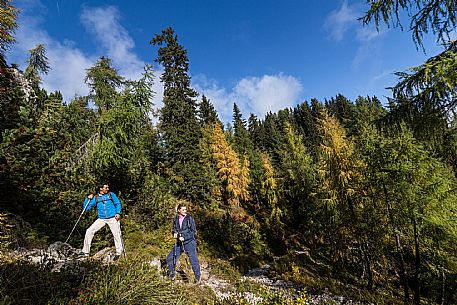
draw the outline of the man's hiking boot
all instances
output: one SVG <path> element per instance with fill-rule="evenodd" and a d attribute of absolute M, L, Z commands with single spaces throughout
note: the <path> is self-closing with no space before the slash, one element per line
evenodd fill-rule
<path fill-rule="evenodd" d="M 200 278 L 195 278 L 194 283 L 195 284 L 201 284 L 201 278 L 199 277 Z"/>
<path fill-rule="evenodd" d="M 84 258 L 88 258 L 89 256 L 89 254 L 82 251 L 80 252 L 79 252 L 76 258 L 79 259 Z"/>
<path fill-rule="evenodd" d="M 120 260 L 118 259 L 122 256 L 119 254 L 115 254 L 113 258 L 113 262 L 114 261 Z"/>
<path fill-rule="evenodd" d="M 175 281 L 176 279 L 176 273 L 172 273 L 174 274 L 169 274 L 168 277 L 171 281 Z"/>

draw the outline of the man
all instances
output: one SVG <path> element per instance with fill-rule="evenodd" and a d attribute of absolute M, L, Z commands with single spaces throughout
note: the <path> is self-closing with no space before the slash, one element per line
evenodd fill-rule
<path fill-rule="evenodd" d="M 183 251 L 188 255 L 195 278 L 195 283 L 200 283 L 201 278 L 200 267 L 197 256 L 195 234 L 196 236 L 196 226 L 193 217 L 187 213 L 187 207 L 181 202 L 177 207 L 177 216 L 174 218 L 173 223 L 172 234 L 176 241 L 175 245 L 168 255 L 166 261 L 169 271 L 169 276 L 173 281 L 175 278 L 175 265 Z"/>
<path fill-rule="evenodd" d="M 88 257 L 90 252 L 91 242 L 96 232 L 98 231 L 107 224 L 108 224 L 113 235 L 116 249 L 116 253 L 114 259 L 115 260 L 119 259 L 123 250 L 123 245 L 121 235 L 119 219 L 120 219 L 121 203 L 116 195 L 109 191 L 109 187 L 108 183 L 102 183 L 99 187 L 98 194 L 96 195 L 91 194 L 84 200 L 83 207 L 84 211 L 89 211 L 92 207 L 96 206 L 98 213 L 98 218 L 86 231 L 82 252 L 78 255 L 81 257 Z"/>

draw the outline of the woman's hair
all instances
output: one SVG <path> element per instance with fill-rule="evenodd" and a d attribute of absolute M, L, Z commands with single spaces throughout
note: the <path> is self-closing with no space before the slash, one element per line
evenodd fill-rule
<path fill-rule="evenodd" d="M 176 208 L 176 211 L 179 211 L 182 207 L 186 207 L 186 205 L 183 201 L 182 203 L 179 203 Z"/>
<path fill-rule="evenodd" d="M 177 212 L 183 207 L 188 207 L 189 202 L 187 200 L 183 199 L 178 199 L 177 201 L 176 212 Z"/>

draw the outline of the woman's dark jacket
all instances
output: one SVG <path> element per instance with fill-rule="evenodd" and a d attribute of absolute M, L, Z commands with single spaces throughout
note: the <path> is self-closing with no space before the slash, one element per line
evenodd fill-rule
<path fill-rule="evenodd" d="M 184 217 L 181 228 L 179 225 L 179 216 L 177 215 L 173 221 L 173 226 L 172 233 L 175 234 L 175 233 L 180 234 L 184 237 L 184 244 L 185 244 L 193 240 L 195 240 L 196 232 L 196 227 L 195 222 L 192 216 L 188 214 Z"/>

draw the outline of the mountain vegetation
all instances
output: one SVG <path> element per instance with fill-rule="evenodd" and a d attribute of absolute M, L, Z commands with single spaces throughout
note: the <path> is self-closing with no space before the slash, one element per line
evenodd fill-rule
<path fill-rule="evenodd" d="M 28 65 L 24 72 L 7 62 L 7 53 L 14 40 L 18 11 L 9 0 L 0 0 L 0 304 L 167 304 L 218 303 L 201 288 L 173 285 L 141 262 L 153 256 L 165 257 L 173 243 L 169 233 L 176 203 L 185 200 L 198 225 L 199 256 L 218 272 L 231 279 L 276 257 L 282 257 L 270 272 L 273 277 L 300 283 L 312 291 L 330 290 L 363 302 L 382 304 L 457 304 L 457 212 L 456 43 L 449 38 L 456 27 L 457 1 L 368 1 L 369 9 L 362 19 L 364 23 L 400 25 L 399 15 L 403 9 L 409 13 L 414 43 L 422 49 L 422 35 L 430 29 L 444 45 L 444 50 L 418 67 L 398 73 L 399 81 L 393 88 L 393 95 L 384 106 L 377 97 L 359 97 L 353 102 L 340 94 L 320 102 L 314 99 L 260 118 L 252 114 L 242 114 L 237 105 L 233 104 L 233 121 L 226 127 L 208 98 L 192 89 L 187 52 L 172 28 L 167 28 L 152 37 L 150 42 L 164 71 L 157 80 L 151 65 L 146 65 L 140 80 L 130 80 L 119 74 L 108 57 L 101 57 L 85 72 L 90 94 L 65 101 L 59 91 L 47 92 L 41 85 L 42 77 L 52 69 L 46 56 L 46 47 L 41 44 L 30 50 Z M 19 247 L 41 247 L 52 242 L 65 240 L 79 215 L 83 198 L 93 192 L 99 181 L 107 181 L 123 203 L 123 233 L 130 261 L 104 268 L 87 263 L 85 277 L 75 279 L 69 269 L 56 274 L 16 259 L 9 254 Z M 152 83 L 160 80 L 164 87 L 163 108 L 154 111 Z M 84 216 L 70 242 L 75 247 L 82 245 L 83 233 L 94 217 Z M 98 234 L 93 247 L 98 250 L 111 245 L 110 234 Z M 284 304 L 277 295 L 266 295 L 263 304 Z M 234 299 L 223 304 L 239 304 Z"/>

